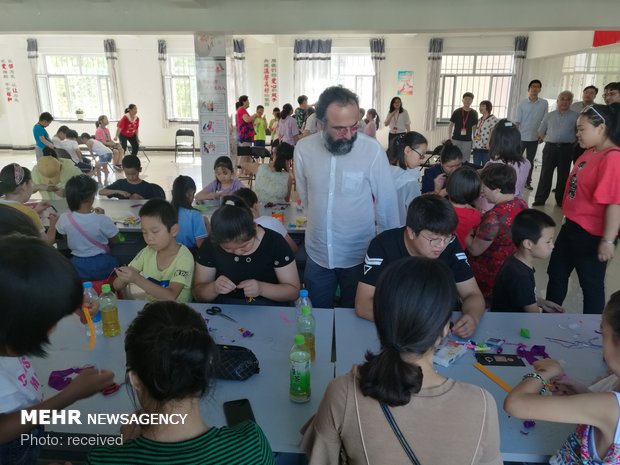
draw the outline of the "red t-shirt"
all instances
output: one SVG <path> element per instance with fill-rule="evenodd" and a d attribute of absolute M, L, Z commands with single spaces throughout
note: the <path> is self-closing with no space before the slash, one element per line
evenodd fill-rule
<path fill-rule="evenodd" d="M 133 137 L 137 131 L 139 127 L 139 117 L 135 118 L 134 122 L 131 122 L 127 116 L 128 115 L 124 115 L 117 124 L 117 127 L 120 128 L 120 134 L 128 138 Z"/>
<path fill-rule="evenodd" d="M 243 115 L 247 115 L 250 116 L 246 109 L 241 106 L 237 111 L 236 119 L 237 125 L 237 129 L 239 142 L 252 142 L 254 137 L 254 127 L 252 122 L 247 123 L 243 119 Z"/>
<path fill-rule="evenodd" d="M 605 225 L 605 211 L 608 204 L 620 204 L 620 147 L 614 146 L 604 151 L 596 153 L 590 148 L 579 157 L 572 170 L 567 181 L 562 205 L 562 209 L 565 216 L 579 225 L 589 233 L 596 236 L 603 236 Z"/>
<path fill-rule="evenodd" d="M 469 233 L 481 223 L 481 214 L 479 210 L 472 208 L 455 207 L 454 209 L 457 215 L 458 219 L 457 227 L 455 233 L 459 242 L 464 251 L 466 249 L 465 240 Z"/>

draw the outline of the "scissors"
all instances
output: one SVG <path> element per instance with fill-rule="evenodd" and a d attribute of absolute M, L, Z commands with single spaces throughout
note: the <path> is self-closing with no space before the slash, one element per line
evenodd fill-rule
<path fill-rule="evenodd" d="M 236 320 L 229 316 L 223 313 L 221 308 L 217 306 L 212 306 L 214 307 L 207 308 L 206 311 L 207 314 L 213 316 L 219 316 L 228 320 L 235 323 L 239 323 Z"/>

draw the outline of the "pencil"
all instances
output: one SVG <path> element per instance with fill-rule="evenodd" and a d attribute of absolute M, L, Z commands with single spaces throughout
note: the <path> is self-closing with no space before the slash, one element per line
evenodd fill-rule
<path fill-rule="evenodd" d="M 512 387 L 484 366 L 477 362 L 472 365 L 484 374 L 490 379 L 507 392 L 512 392 Z"/>

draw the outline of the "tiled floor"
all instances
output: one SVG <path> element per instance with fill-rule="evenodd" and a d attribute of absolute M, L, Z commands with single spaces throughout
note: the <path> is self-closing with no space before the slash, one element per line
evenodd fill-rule
<path fill-rule="evenodd" d="M 180 159 L 175 164 L 173 152 L 149 152 L 150 162 L 145 159 L 143 155 L 140 156 L 143 166 L 142 175 L 146 180 L 160 184 L 169 195 L 174 180 L 179 174 L 190 175 L 195 181 L 200 191 L 202 187 L 200 158 L 198 157 L 192 162 L 191 158 L 187 157 Z M 35 163 L 35 157 L 33 152 L 21 151 L 0 151 L 0 168 L 11 162 L 16 162 L 31 169 Z M 574 272 L 569 285 L 569 291 L 564 306 L 571 312 L 580 313 L 582 308 L 582 293 L 575 273 Z M 620 289 L 620 249 L 618 249 L 615 258 L 609 265 L 606 280 L 607 297 L 616 290 Z M 547 282 L 547 261 L 541 261 L 536 267 L 536 279 L 538 290 L 538 294 L 544 296 Z M 554 205 L 552 195 L 547 204 L 543 209 L 547 213 L 552 216 L 558 225 L 558 231 L 562 218 L 561 209 Z M 540 167 L 537 161 L 533 184 L 536 185 Z M 531 202 L 533 195 L 533 191 L 526 191 L 525 200 Z M 122 172 L 118 172 L 117 176 L 122 176 Z M 114 175 L 109 179 L 115 180 Z"/>

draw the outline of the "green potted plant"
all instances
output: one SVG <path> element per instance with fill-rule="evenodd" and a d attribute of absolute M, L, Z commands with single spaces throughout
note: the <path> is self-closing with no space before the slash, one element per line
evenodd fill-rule
<path fill-rule="evenodd" d="M 75 110 L 77 120 L 81 120 L 80 121 L 84 119 L 84 113 L 83 109 L 79 108 L 77 108 L 76 111 Z"/>

